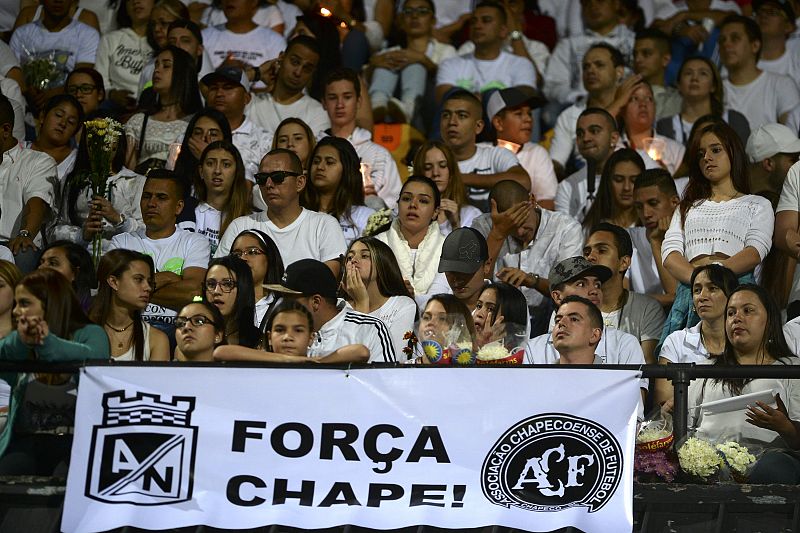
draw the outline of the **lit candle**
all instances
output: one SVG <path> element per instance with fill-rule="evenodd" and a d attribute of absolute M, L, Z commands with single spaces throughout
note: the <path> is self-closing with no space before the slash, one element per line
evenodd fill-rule
<path fill-rule="evenodd" d="M 660 161 L 662 157 L 666 144 L 662 139 L 650 137 L 646 137 L 648 138 L 643 139 L 643 147 L 648 156 L 655 161 Z"/>
<path fill-rule="evenodd" d="M 321 7 L 320 10 L 320 14 L 325 17 L 330 17 L 332 16 L 332 12 L 327 8 L 325 7 Z"/>
<path fill-rule="evenodd" d="M 165 167 L 168 170 L 174 170 L 176 163 L 181 151 L 182 146 L 181 143 L 171 143 L 169 149 L 168 158 Z"/>
<path fill-rule="evenodd" d="M 516 154 L 519 149 L 521 145 L 510 141 L 498 139 L 497 142 L 497 146 L 508 150 Z"/>
<path fill-rule="evenodd" d="M 360 163 L 360 171 L 362 176 L 362 180 L 365 193 L 369 194 L 373 193 L 373 182 L 371 176 L 371 169 L 369 163 Z M 368 192 L 368 186 L 370 190 Z"/>

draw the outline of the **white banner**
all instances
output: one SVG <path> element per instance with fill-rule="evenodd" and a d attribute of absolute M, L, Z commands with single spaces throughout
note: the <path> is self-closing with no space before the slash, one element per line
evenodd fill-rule
<path fill-rule="evenodd" d="M 97 532 L 124 526 L 158 530 L 198 525 L 239 530 L 274 524 L 306 528 L 321 528 L 349 524 L 381 529 L 421 525 L 462 528 L 497 525 L 542 532 L 573 525 L 586 532 L 632 531 L 634 441 L 639 390 L 638 372 L 597 369 L 414 368 L 345 370 L 206 367 L 89 367 L 82 372 L 77 405 L 76 425 L 62 526 L 65 533 Z"/>

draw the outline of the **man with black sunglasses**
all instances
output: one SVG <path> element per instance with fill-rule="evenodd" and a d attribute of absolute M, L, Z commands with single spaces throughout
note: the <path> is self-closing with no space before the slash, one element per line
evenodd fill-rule
<path fill-rule="evenodd" d="M 255 178 L 267 207 L 267 211 L 240 217 L 232 221 L 221 238 L 215 257 L 228 255 L 234 240 L 243 230 L 254 229 L 263 231 L 274 240 L 280 252 L 284 265 L 289 265 L 301 259 L 315 259 L 328 265 L 337 278 L 340 271 L 339 257 L 346 252 L 346 243 L 339 223 L 333 216 L 304 209 L 300 204 L 300 197 L 307 183 L 307 177 L 303 174 L 302 165 L 296 154 L 290 150 L 278 148 L 269 152 L 262 160 Z"/>

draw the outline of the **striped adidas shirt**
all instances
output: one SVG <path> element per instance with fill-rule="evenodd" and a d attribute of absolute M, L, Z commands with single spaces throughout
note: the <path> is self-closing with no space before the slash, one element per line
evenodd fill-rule
<path fill-rule="evenodd" d="M 333 318 L 321 327 L 308 351 L 308 356 L 319 356 L 326 355 L 341 347 L 351 344 L 363 344 L 368 348 L 370 353 L 369 362 L 396 362 L 397 359 L 389 330 L 383 321 L 375 317 L 355 311 L 350 305 L 340 301 L 339 306 L 340 312 Z"/>

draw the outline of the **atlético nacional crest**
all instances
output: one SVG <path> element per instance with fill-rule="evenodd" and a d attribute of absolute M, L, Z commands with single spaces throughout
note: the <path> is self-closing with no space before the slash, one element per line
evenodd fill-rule
<path fill-rule="evenodd" d="M 192 412 L 195 406 L 195 397 L 173 397 L 171 403 L 154 394 L 140 393 L 131 398 L 125 398 L 125 391 L 119 390 L 103 394 L 103 423 L 94 427 L 88 465 L 85 495 L 90 498 L 107 503 L 143 505 L 167 505 L 191 499 L 196 446 L 197 427 L 190 425 Z"/>

